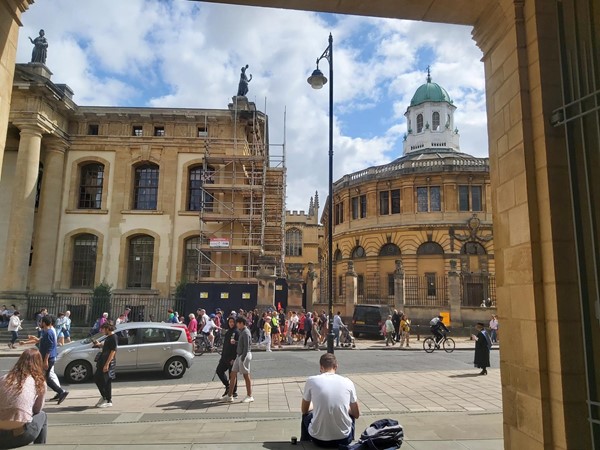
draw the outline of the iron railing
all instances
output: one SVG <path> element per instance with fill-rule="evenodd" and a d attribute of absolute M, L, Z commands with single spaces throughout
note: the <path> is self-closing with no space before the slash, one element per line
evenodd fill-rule
<path fill-rule="evenodd" d="M 424 276 L 405 276 L 405 304 L 411 306 L 432 306 L 439 307 L 448 305 L 448 284 L 446 276 L 433 276 L 428 275 Z"/>
<path fill-rule="evenodd" d="M 461 280 L 460 284 L 461 288 L 461 306 L 474 307 L 478 307 L 482 306 L 489 307 L 496 307 L 496 283 L 495 276 L 490 274 L 474 274 L 466 273 L 461 275 Z"/>

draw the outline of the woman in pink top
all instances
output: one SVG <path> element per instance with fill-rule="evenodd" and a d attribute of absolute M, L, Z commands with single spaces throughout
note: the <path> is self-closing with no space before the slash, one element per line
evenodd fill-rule
<path fill-rule="evenodd" d="M 0 449 L 9 449 L 28 445 L 32 442 L 37 445 L 46 443 L 47 420 L 46 413 L 42 411 L 46 389 L 46 384 L 41 355 L 37 349 L 32 348 L 24 351 L 15 365 L 7 374 L 0 378 L 0 423 Z"/>
<path fill-rule="evenodd" d="M 188 330 L 193 341 L 196 338 L 198 329 L 198 324 L 194 314 L 190 312 L 189 317 Z"/>

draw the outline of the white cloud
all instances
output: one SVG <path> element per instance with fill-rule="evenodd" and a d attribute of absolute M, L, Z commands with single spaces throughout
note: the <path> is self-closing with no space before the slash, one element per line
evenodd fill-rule
<path fill-rule="evenodd" d="M 482 156 L 487 152 L 483 66 L 479 60 L 481 55 L 470 37 L 470 30 L 465 27 L 353 16 L 325 16 L 314 13 L 189 2 L 167 2 L 159 0 L 106 0 L 100 1 L 56 0 L 36 3 L 25 15 L 18 51 L 19 62 L 29 60 L 32 46 L 26 38 L 44 27 L 49 41 L 48 65 L 54 73 L 53 81 L 70 85 L 79 104 L 123 105 L 225 108 L 236 92 L 240 67 L 248 63 L 253 77 L 248 96 L 262 110 L 266 99 L 272 143 L 283 142 L 283 110 L 287 108 L 288 209 L 307 209 L 310 195 L 319 190 L 323 206 L 327 191 L 328 119 L 328 89 L 313 91 L 306 82 L 318 57 L 326 47 L 329 31 L 334 35 L 335 177 L 373 165 L 384 163 L 401 154 L 405 111 L 414 91 L 425 79 L 425 66 L 431 65 L 434 80 L 447 89 L 457 106 L 456 122 L 460 130 L 462 150 Z M 354 134 L 353 112 L 374 113 L 382 102 L 393 112 L 389 117 L 372 117 L 374 130 L 366 136 Z M 327 76 L 329 70 L 328 63 L 322 60 L 320 67 Z"/>

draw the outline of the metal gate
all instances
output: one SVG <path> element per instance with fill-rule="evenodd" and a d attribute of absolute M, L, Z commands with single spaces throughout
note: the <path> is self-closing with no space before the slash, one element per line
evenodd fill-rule
<path fill-rule="evenodd" d="M 225 315 L 243 308 L 246 311 L 255 309 L 257 302 L 257 296 L 258 288 L 257 284 L 241 284 L 219 283 L 209 282 L 211 283 L 191 283 L 186 285 L 185 294 L 184 310 L 185 314 L 194 313 L 200 308 L 205 309 L 208 313 L 212 313 L 219 307 Z"/>

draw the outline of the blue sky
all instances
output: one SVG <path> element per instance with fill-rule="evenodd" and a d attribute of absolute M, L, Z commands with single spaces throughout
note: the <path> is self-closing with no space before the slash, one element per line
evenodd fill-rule
<path fill-rule="evenodd" d="M 329 32 L 334 36 L 335 178 L 374 165 L 386 163 L 402 155 L 402 136 L 407 129 L 403 115 L 414 92 L 425 80 L 427 66 L 431 66 L 433 80 L 447 89 L 457 107 L 455 122 L 460 130 L 462 151 L 479 156 L 487 156 L 487 142 L 483 66 L 480 53 L 471 38 L 469 27 L 364 17 L 329 15 L 306 12 L 224 5 L 178 0 L 38 0 L 25 15 L 18 48 L 18 62 L 29 62 L 32 47 L 27 38 L 44 28 L 49 42 L 47 65 L 54 74 L 53 81 L 68 84 L 75 92 L 75 101 L 81 105 L 225 108 L 236 92 L 240 67 L 249 63 L 253 79 L 249 87 L 248 98 L 269 114 L 271 143 L 283 142 L 283 115 L 287 109 L 287 160 L 288 174 L 287 207 L 294 210 L 307 209 L 310 196 L 319 191 L 322 201 L 327 196 L 328 90 L 313 91 L 305 80 L 314 69 L 316 58 L 326 49 Z M 326 60 L 319 67 L 327 74 L 329 69 Z"/>

